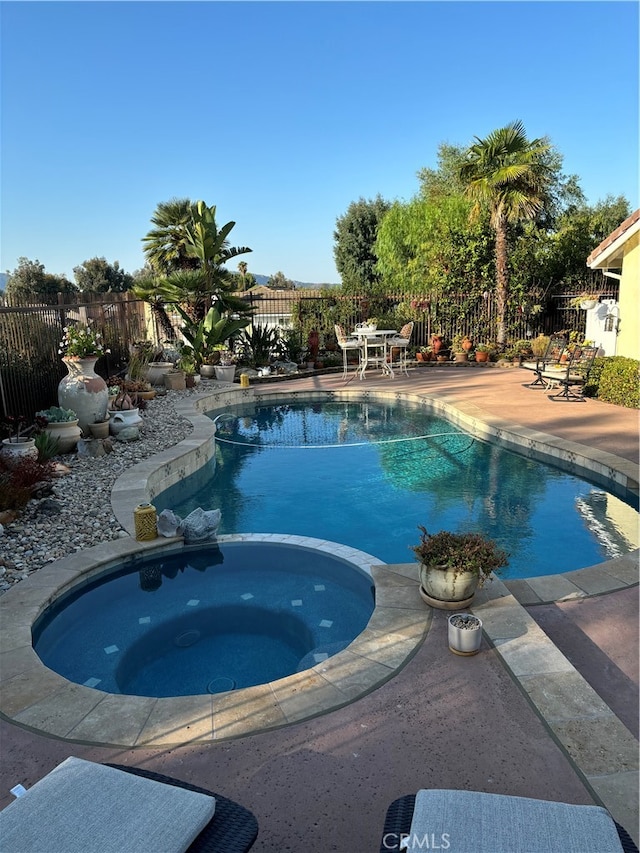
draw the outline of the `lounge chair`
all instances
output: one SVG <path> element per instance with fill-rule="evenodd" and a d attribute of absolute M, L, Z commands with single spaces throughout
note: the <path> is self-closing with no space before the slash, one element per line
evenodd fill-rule
<path fill-rule="evenodd" d="M 553 365 L 557 365 L 564 356 L 567 360 L 569 356 L 566 351 L 567 341 L 565 337 L 560 335 L 555 335 L 550 337 L 545 352 L 534 361 L 526 361 L 522 362 L 521 367 L 534 372 L 536 377 L 534 381 L 527 386 L 533 388 L 537 387 L 546 388 L 547 384 L 542 375 L 543 371 Z"/>
<path fill-rule="evenodd" d="M 111 764 L 103 765 L 70 757 L 0 812 L 0 849 L 5 853 L 119 853 L 147 850 L 165 853 L 243 853 L 250 849 L 258 834 L 258 824 L 252 813 L 233 801 L 200 787 L 140 768 Z"/>
<path fill-rule="evenodd" d="M 625 829 L 615 822 L 607 810 L 597 806 L 573 805 L 505 795 L 440 789 L 432 789 L 405 796 L 394 801 L 387 811 L 379 853 L 398 853 L 402 851 L 446 850 L 450 853 L 562 853 L 637 853 L 637 847 Z"/>
<path fill-rule="evenodd" d="M 549 394 L 548 398 L 553 400 L 584 401 L 584 388 L 588 380 L 595 359 L 599 351 L 599 347 L 591 346 L 575 346 L 566 365 L 558 365 L 556 369 L 547 367 L 542 373 L 542 378 L 549 380 L 562 388 L 561 392 L 554 394 Z M 578 389 L 577 393 L 572 389 Z"/>

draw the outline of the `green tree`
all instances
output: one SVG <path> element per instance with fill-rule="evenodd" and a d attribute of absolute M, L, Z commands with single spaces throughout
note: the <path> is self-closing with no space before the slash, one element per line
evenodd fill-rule
<path fill-rule="evenodd" d="M 472 217 L 488 210 L 495 238 L 497 329 L 496 340 L 502 347 L 506 342 L 506 316 L 509 288 L 508 253 L 508 229 L 510 224 L 536 219 L 548 202 L 551 174 L 545 155 L 551 147 L 545 137 L 528 141 L 523 123 L 517 121 L 494 131 L 484 139 L 475 137 L 476 141 L 467 151 L 465 160 L 460 170 L 460 177 L 465 184 L 468 197 L 473 201 Z"/>
<path fill-rule="evenodd" d="M 7 271 L 8 276 L 5 293 L 7 305 L 17 305 L 36 302 L 54 305 L 57 301 L 57 294 L 76 292 L 78 288 L 63 275 L 57 275 L 46 272 L 44 265 L 37 260 L 32 261 L 25 257 L 20 257 L 16 269 L 12 272 Z"/>
<path fill-rule="evenodd" d="M 286 277 L 283 272 L 279 271 L 270 276 L 267 282 L 267 286 L 273 289 L 284 290 L 295 290 L 296 286 L 294 282 Z"/>
<path fill-rule="evenodd" d="M 186 230 L 191 223 L 195 206 L 188 198 L 182 199 L 175 198 L 165 202 L 159 203 L 151 219 L 154 226 L 142 240 L 146 259 L 155 274 L 165 276 L 176 270 L 195 269 L 198 265 L 197 259 L 187 254 L 185 242 Z"/>
<path fill-rule="evenodd" d="M 74 274 L 79 290 L 95 292 L 122 292 L 129 290 L 134 280 L 133 276 L 121 269 L 117 260 L 112 265 L 103 257 L 95 257 L 86 261 L 81 265 L 74 268 Z"/>
<path fill-rule="evenodd" d="M 488 223 L 478 220 L 470 225 L 469 216 L 471 204 L 459 195 L 436 195 L 428 197 L 417 196 L 408 203 L 396 203 L 384 218 L 380 226 L 376 246 L 378 269 L 387 290 L 415 295 L 482 292 L 493 270 L 489 241 Z"/>
<path fill-rule="evenodd" d="M 334 234 L 334 256 L 337 269 L 342 279 L 342 288 L 344 293 L 364 294 L 374 292 L 380 283 L 380 275 L 377 269 L 376 241 L 379 227 L 384 216 L 392 205 L 379 195 L 375 199 L 367 200 L 363 198 L 351 203 L 345 214 L 337 219 Z"/>

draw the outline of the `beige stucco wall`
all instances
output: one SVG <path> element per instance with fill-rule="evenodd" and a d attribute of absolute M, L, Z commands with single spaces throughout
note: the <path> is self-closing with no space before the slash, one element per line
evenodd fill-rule
<path fill-rule="evenodd" d="M 619 332 L 616 350 L 617 355 L 640 359 L 640 243 L 637 231 L 624 247 L 624 256 L 622 266 L 622 278 L 620 283 L 619 300 L 620 317 Z"/>

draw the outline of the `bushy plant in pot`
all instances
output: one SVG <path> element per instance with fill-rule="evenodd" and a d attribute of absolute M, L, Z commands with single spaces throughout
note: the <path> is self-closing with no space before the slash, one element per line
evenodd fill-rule
<path fill-rule="evenodd" d="M 8 436 L 2 439 L 2 455 L 8 460 L 10 465 L 17 463 L 22 457 L 29 457 L 33 460 L 37 459 L 38 453 L 34 439 L 28 434 L 34 429 L 33 425 L 27 426 L 30 422 L 24 415 L 8 416 L 4 418 L 2 426 Z"/>
<path fill-rule="evenodd" d="M 70 453 L 75 449 L 82 433 L 77 415 L 73 410 L 56 406 L 52 406 L 47 409 L 36 412 L 36 418 L 41 419 L 44 431 L 50 434 L 54 438 L 58 440 L 58 453 Z"/>
<path fill-rule="evenodd" d="M 491 354 L 492 348 L 490 344 L 483 344 L 481 343 L 476 345 L 475 350 L 475 358 L 476 362 L 488 362 Z"/>
<path fill-rule="evenodd" d="M 217 381 L 234 382 L 237 358 L 230 350 L 222 350 L 220 353 L 219 363 L 215 366 L 215 373 Z"/>
<path fill-rule="evenodd" d="M 420 525 L 421 538 L 418 544 L 411 547 L 420 565 L 420 593 L 424 600 L 434 608 L 449 610 L 462 609 L 470 604 L 478 587 L 482 586 L 493 571 L 507 564 L 508 556 L 494 541 L 476 533 L 453 533 L 445 530 L 430 535 L 425 527 Z"/>

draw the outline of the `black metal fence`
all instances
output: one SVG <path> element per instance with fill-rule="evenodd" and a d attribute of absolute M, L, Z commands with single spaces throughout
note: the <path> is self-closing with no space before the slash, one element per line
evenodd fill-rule
<path fill-rule="evenodd" d="M 57 386 L 66 371 L 57 349 L 67 322 L 91 322 L 101 333 L 110 353 L 101 357 L 96 366 L 96 371 L 106 379 L 126 366 L 131 343 L 146 339 L 160 344 L 165 333 L 157 328 L 143 302 L 124 292 L 120 294 L 60 294 L 57 305 L 36 305 L 0 308 L 0 416 L 22 414 L 30 417 L 38 410 L 57 403 Z M 391 295 L 382 297 L 333 295 L 324 291 L 261 291 L 236 294 L 253 306 L 253 323 L 300 330 L 302 341 L 307 341 L 310 331 L 318 332 L 321 347 L 335 342 L 334 325 L 339 323 L 349 330 L 357 323 L 375 316 L 379 326 L 398 328 L 409 320 L 415 321 L 411 344 L 416 347 L 428 345 L 432 334 L 439 333 L 451 342 L 456 334 L 466 334 L 477 342 L 487 342 L 495 337 L 496 321 L 495 301 L 491 292 L 472 298 L 464 295 L 444 301 L 432 298 Z M 527 304 L 511 309 L 508 324 L 508 339 L 513 341 L 564 330 L 584 331 L 585 313 L 570 308 L 570 295 L 552 298 L 537 314 Z M 169 316 L 175 328 L 179 332 L 179 316 Z M 616 297 L 618 292 L 610 291 L 600 296 Z"/>

